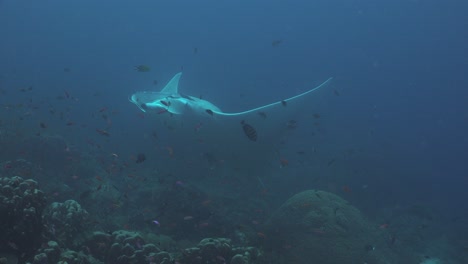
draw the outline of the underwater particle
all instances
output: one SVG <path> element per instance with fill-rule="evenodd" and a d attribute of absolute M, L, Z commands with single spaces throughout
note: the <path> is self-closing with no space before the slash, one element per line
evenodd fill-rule
<path fill-rule="evenodd" d="M 283 41 L 280 39 L 276 39 L 278 40 L 273 40 L 271 43 L 272 47 L 278 47 Z"/>
<path fill-rule="evenodd" d="M 95 129 L 97 130 L 95 131 L 101 135 L 108 137 L 110 136 L 110 133 L 108 131 L 100 129 Z"/>
<path fill-rule="evenodd" d="M 297 128 L 297 121 L 295 120 L 290 120 L 286 123 L 286 127 L 289 129 L 293 129 Z"/>
<path fill-rule="evenodd" d="M 242 119 L 241 123 L 244 133 L 251 141 L 256 141 L 258 137 L 256 130 L 250 125 L 248 124 L 243 120 Z"/>
<path fill-rule="evenodd" d="M 140 163 L 144 162 L 146 159 L 146 157 L 144 153 L 139 153 L 137 156 L 136 160 L 134 161 L 139 164 Z"/>
<path fill-rule="evenodd" d="M 135 70 L 139 72 L 148 72 L 152 69 L 149 66 L 145 65 L 137 65 L 139 66 L 135 66 Z"/>

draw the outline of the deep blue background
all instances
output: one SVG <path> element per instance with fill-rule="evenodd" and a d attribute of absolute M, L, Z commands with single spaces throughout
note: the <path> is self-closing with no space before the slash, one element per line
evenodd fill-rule
<path fill-rule="evenodd" d="M 346 184 L 356 189 L 368 184 L 366 199 L 375 199 L 377 206 L 395 206 L 403 203 L 426 202 L 451 215 L 466 214 L 466 189 L 468 185 L 468 110 L 467 106 L 468 40 L 468 2 L 454 0 L 370 1 L 332 0 L 310 1 L 300 0 L 276 1 L 201 1 L 183 0 L 161 1 L 9 1 L 0 1 L 0 87 L 5 93 L 0 99 L 2 105 L 21 102 L 32 96 L 33 100 L 42 104 L 69 104 L 54 99 L 66 91 L 78 100 L 71 105 L 70 118 L 91 126 L 98 122 L 91 114 L 104 106 L 120 112 L 112 121 L 119 130 L 114 137 L 120 139 L 122 147 L 144 145 L 139 136 L 146 127 L 139 126 L 138 109 L 126 101 L 129 94 L 141 90 L 158 89 L 183 67 L 182 89 L 188 94 L 201 95 L 226 110 L 240 110 L 309 89 L 329 77 L 334 77 L 333 88 L 340 94 L 320 109 L 326 128 L 326 152 L 338 157 L 349 148 L 362 150 L 349 160 L 347 166 L 358 168 L 362 173 L 346 180 Z M 133 66 L 142 64 L 152 66 L 149 73 L 135 72 Z M 34 86 L 30 94 L 16 93 L 17 88 Z M 68 136 L 87 138 L 85 130 Z M 283 40 L 276 48 L 271 45 L 274 40 Z M 46 110 L 39 110 L 37 115 L 46 117 Z M 152 80 L 159 80 L 155 87 Z M 4 116 L 10 114 L 2 110 Z M 306 137 L 297 140 L 310 140 Z"/>

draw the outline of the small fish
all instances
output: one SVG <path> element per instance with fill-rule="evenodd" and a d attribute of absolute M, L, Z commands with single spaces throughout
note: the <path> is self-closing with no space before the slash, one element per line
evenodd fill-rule
<path fill-rule="evenodd" d="M 386 223 L 379 225 L 380 230 L 381 229 L 385 229 L 388 228 L 389 224 L 387 223 Z"/>
<path fill-rule="evenodd" d="M 336 160 L 337 159 L 331 159 L 327 164 L 327 166 L 331 166 Z"/>
<path fill-rule="evenodd" d="M 283 168 L 289 165 L 289 161 L 287 159 L 283 158 L 281 158 L 280 161 L 280 168 Z"/>
<path fill-rule="evenodd" d="M 206 113 L 207 113 L 212 116 L 214 115 L 212 114 L 214 114 L 212 110 L 208 109 L 206 109 Z"/>
<path fill-rule="evenodd" d="M 317 119 L 321 118 L 320 117 L 320 114 L 315 113 L 314 115 L 313 113 L 313 117 Z"/>
<path fill-rule="evenodd" d="M 196 54 L 198 53 L 198 48 L 196 47 L 193 48 L 193 53 Z"/>
<path fill-rule="evenodd" d="M 282 99 L 281 104 L 286 107 L 287 105 L 287 103 L 284 99 L 283 101 Z"/>
<path fill-rule="evenodd" d="M 353 192 L 352 191 L 351 187 L 347 186 L 343 186 L 342 188 L 343 192 L 349 193 Z"/>
<path fill-rule="evenodd" d="M 152 223 L 158 226 L 160 226 L 160 224 L 157 220 L 153 220 Z"/>
<path fill-rule="evenodd" d="M 137 65 L 139 66 L 135 66 L 135 70 L 139 72 L 148 72 L 152 69 L 149 66 L 145 65 Z"/>
<path fill-rule="evenodd" d="M 334 90 L 334 94 L 337 96 L 340 96 L 340 93 L 336 90 Z"/>
<path fill-rule="evenodd" d="M 173 148 L 169 146 L 168 148 L 167 146 L 167 150 L 170 157 L 171 156 L 172 157 L 174 153 L 174 152 Z"/>
<path fill-rule="evenodd" d="M 97 187 L 96 191 L 98 191 L 102 189 L 102 184 L 101 184 Z"/>
<path fill-rule="evenodd" d="M 250 125 L 248 124 L 243 120 L 241 122 L 242 128 L 244 132 L 245 135 L 252 141 L 257 141 L 258 137 L 256 130 Z"/>
<path fill-rule="evenodd" d="M 175 183 L 176 186 L 184 186 L 184 182 L 183 182 L 179 180 L 178 179 Z"/>
<path fill-rule="evenodd" d="M 140 163 L 144 162 L 146 159 L 146 157 L 144 153 L 139 153 L 137 156 L 136 160 L 134 161 L 139 164 Z"/>
<path fill-rule="evenodd" d="M 43 122 L 39 122 L 41 123 L 39 124 L 41 128 L 45 129 L 46 127 L 47 129 L 47 125 Z"/>
<path fill-rule="evenodd" d="M 95 129 L 97 130 L 95 131 L 101 135 L 108 137 L 110 136 L 110 133 L 108 131 L 100 129 Z"/>
<path fill-rule="evenodd" d="M 267 117 L 266 113 L 264 112 L 258 112 L 258 113 L 262 118 L 266 119 Z"/>
<path fill-rule="evenodd" d="M 276 40 L 273 40 L 271 43 L 272 47 L 278 47 L 283 41 L 280 39 Z"/>
<path fill-rule="evenodd" d="M 364 246 L 366 247 L 364 247 L 367 252 L 375 250 L 375 246 L 368 244 L 366 245 Z"/>
<path fill-rule="evenodd" d="M 186 216 L 183 218 L 186 222 L 187 220 L 191 220 L 195 217 L 191 216 Z"/>
<path fill-rule="evenodd" d="M 201 123 L 196 124 L 194 128 L 194 130 L 198 132 L 198 130 L 199 132 L 202 127 L 204 125 L 200 122 Z"/>
<path fill-rule="evenodd" d="M 286 127 L 289 129 L 293 129 L 297 128 L 297 121 L 295 120 L 290 120 L 286 123 Z"/>

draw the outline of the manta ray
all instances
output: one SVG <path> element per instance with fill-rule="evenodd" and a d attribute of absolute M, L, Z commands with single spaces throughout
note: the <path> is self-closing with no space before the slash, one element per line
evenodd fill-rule
<path fill-rule="evenodd" d="M 156 116 L 164 126 L 177 135 L 177 141 L 185 140 L 184 146 L 193 142 L 202 142 L 212 150 L 214 149 L 228 151 L 232 153 L 245 153 L 246 150 L 251 151 L 259 147 L 263 149 L 267 148 L 274 151 L 272 147 L 276 144 L 284 133 L 293 129 L 297 126 L 299 117 L 305 114 L 311 116 L 312 95 L 318 90 L 328 85 L 333 78 L 330 78 L 318 86 L 294 96 L 250 109 L 237 112 L 224 112 L 221 108 L 206 100 L 196 97 L 184 94 L 179 91 L 179 83 L 182 73 L 177 73 L 161 91 L 148 91 L 136 92 L 129 97 L 129 101 L 137 106 L 142 112 Z"/>

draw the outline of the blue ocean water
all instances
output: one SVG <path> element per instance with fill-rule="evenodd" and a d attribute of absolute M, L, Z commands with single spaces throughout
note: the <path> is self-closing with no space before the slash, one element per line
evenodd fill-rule
<path fill-rule="evenodd" d="M 349 0 L 197 1 L 180 0 L 168 1 L 22 1 L 2 0 L 0 4 L 0 117 L 1 141 L 0 162 L 23 158 L 38 160 L 37 153 L 28 155 L 30 138 L 58 137 L 67 142 L 66 147 L 97 160 L 102 160 L 103 167 L 112 166 L 111 153 L 119 157 L 119 171 L 114 178 L 110 172 L 102 184 L 95 178 L 98 173 L 78 175 L 65 166 L 64 185 L 76 184 L 77 191 L 113 185 L 133 201 L 127 205 L 129 213 L 139 206 L 158 207 L 147 192 L 140 192 L 143 184 L 127 175 L 140 174 L 142 178 L 155 179 L 165 182 L 203 185 L 206 177 L 216 178 L 218 171 L 211 172 L 205 163 L 190 163 L 193 156 L 175 155 L 197 148 L 189 145 L 179 145 L 169 132 L 155 129 L 150 118 L 127 100 L 132 93 L 144 90 L 158 91 L 178 72 L 183 71 L 180 87 L 185 93 L 211 101 L 225 111 L 238 111 L 251 108 L 303 92 L 333 76 L 332 84 L 318 94 L 308 120 L 299 123 L 298 129 L 287 138 L 281 158 L 287 159 L 287 165 L 275 158 L 267 169 L 256 167 L 253 171 L 265 174 L 243 177 L 240 185 L 223 185 L 228 191 L 241 192 L 247 183 L 255 187 L 267 186 L 269 190 L 268 206 L 272 212 L 294 194 L 311 189 L 319 189 L 340 195 L 376 223 L 392 225 L 392 217 L 405 209 L 420 206 L 431 213 L 430 233 L 423 239 L 438 241 L 444 236 L 447 249 L 433 256 L 451 263 L 462 263 L 467 260 L 468 209 L 465 204 L 468 181 L 468 99 L 467 20 L 468 3 L 464 1 L 412 0 L 382 1 Z M 144 153 L 146 160 L 137 166 L 133 160 L 140 153 Z M 197 185 L 198 191 L 209 197 L 219 196 Z M 54 199 L 60 202 L 74 197 L 64 194 Z M 149 72 L 136 71 L 138 65 L 149 66 Z M 73 176 L 81 177 L 79 185 L 69 178 Z M 219 143 L 229 148 L 229 137 Z M 47 179 L 38 181 L 47 190 Z M 203 234 L 197 234 L 190 237 L 203 238 Z M 213 231 L 208 235 L 223 236 Z"/>

